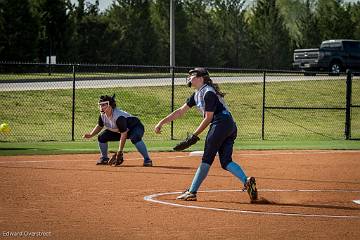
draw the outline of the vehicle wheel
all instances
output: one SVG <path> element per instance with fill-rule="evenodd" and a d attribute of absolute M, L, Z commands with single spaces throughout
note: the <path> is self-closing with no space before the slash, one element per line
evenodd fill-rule
<path fill-rule="evenodd" d="M 333 75 L 337 76 L 340 75 L 340 74 L 342 67 L 341 63 L 337 62 L 334 62 L 330 64 L 329 71 L 329 75 Z"/>

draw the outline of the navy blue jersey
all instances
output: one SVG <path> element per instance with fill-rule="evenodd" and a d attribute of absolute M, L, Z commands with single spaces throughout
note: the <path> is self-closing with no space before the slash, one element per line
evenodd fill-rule
<path fill-rule="evenodd" d="M 130 114 L 117 108 L 116 107 L 113 111 L 111 118 L 109 118 L 104 114 L 99 115 L 98 124 L 101 128 L 105 126 L 108 130 L 115 132 L 120 132 L 120 133 L 124 132 L 128 129 L 130 130 L 140 122 L 140 121 L 137 117 L 133 116 Z"/>
<path fill-rule="evenodd" d="M 216 94 L 216 92 L 214 88 L 208 85 L 205 85 L 195 92 L 187 99 L 186 104 L 190 107 L 196 106 L 198 109 L 202 114 L 204 116 L 205 112 L 214 112 L 214 115 L 224 112 L 224 111 L 229 112 L 227 107 L 222 97 Z"/>

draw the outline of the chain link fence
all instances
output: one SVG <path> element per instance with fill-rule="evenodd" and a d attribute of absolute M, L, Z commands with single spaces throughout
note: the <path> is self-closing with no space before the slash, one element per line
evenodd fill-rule
<path fill-rule="evenodd" d="M 0 133 L 0 141 L 81 141 L 83 134 L 92 130 L 97 123 L 99 114 L 98 103 L 99 96 L 115 94 L 118 107 L 140 118 L 146 129 L 144 139 L 149 140 L 157 140 L 180 139 L 186 137 L 187 133 L 193 132 L 202 120 L 201 115 L 194 107 L 185 116 L 164 127 L 161 135 L 155 134 L 153 129 L 159 120 L 185 103 L 194 90 L 185 86 L 185 78 L 190 67 L 148 66 L 103 65 L 71 64 L 34 64 L 0 63 L 0 90 L 1 100 L 0 122 L 7 122 L 11 128 L 11 133 Z M 211 77 L 226 94 L 225 99 L 238 125 L 238 139 L 248 140 L 267 139 L 344 139 L 346 96 L 346 75 L 332 76 L 318 74 L 314 76 L 305 76 L 301 73 L 288 72 L 216 68 L 209 68 Z M 351 117 L 351 138 L 360 138 L 359 122 L 360 78 L 355 76 L 353 82 Z"/>
<path fill-rule="evenodd" d="M 265 101 L 263 136 L 264 139 L 338 139 L 344 138 L 346 93 L 346 75 L 334 76 L 316 74 L 316 76 L 308 76 L 292 75 L 288 73 L 276 73 L 270 72 L 266 74 L 266 80 L 264 83 L 264 103 Z"/>
<path fill-rule="evenodd" d="M 351 139 L 353 139 L 360 140 L 360 74 L 359 72 L 355 74 L 354 74 L 352 78 L 352 90 L 351 97 L 352 95 L 351 102 L 351 122 L 350 131 L 351 129 L 350 135 Z"/>

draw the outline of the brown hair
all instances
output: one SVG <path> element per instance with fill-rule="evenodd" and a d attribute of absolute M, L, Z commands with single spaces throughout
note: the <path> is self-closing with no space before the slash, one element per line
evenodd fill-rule
<path fill-rule="evenodd" d="M 116 108 L 115 94 L 114 93 L 112 97 L 107 95 L 100 96 L 99 103 L 102 102 L 104 102 L 109 101 L 109 105 L 113 108 Z"/>
<path fill-rule="evenodd" d="M 218 84 L 213 83 L 213 82 L 210 78 L 209 76 L 203 76 L 204 82 L 204 84 L 206 84 L 214 88 L 215 91 L 217 95 L 221 96 L 222 98 L 225 96 L 225 92 L 224 94 L 220 89 Z"/>

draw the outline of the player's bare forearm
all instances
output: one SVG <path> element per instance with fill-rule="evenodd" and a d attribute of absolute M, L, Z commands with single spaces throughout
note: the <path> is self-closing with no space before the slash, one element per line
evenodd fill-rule
<path fill-rule="evenodd" d="M 98 125 L 96 125 L 93 130 L 89 133 L 86 133 L 84 136 L 84 138 L 91 138 L 96 135 L 101 131 L 103 127 L 102 127 Z"/>
<path fill-rule="evenodd" d="M 181 108 L 180 108 L 176 110 L 160 121 L 160 122 L 162 125 L 170 122 L 175 120 L 180 117 L 185 113 L 185 110 Z"/>
<path fill-rule="evenodd" d="M 205 116 L 204 118 L 198 127 L 193 134 L 197 136 L 203 132 L 208 126 L 211 122 L 213 118 L 213 112 L 205 112 Z"/>
<path fill-rule="evenodd" d="M 174 111 L 170 114 L 161 120 L 159 122 L 155 127 L 155 131 L 156 133 L 160 133 L 163 125 L 175 120 L 176 119 L 182 116 L 189 108 L 186 103 L 183 106 Z"/>
<path fill-rule="evenodd" d="M 102 127 L 98 125 L 96 125 L 96 127 L 92 130 L 91 135 L 94 136 L 98 134 L 102 129 L 104 127 Z"/>

